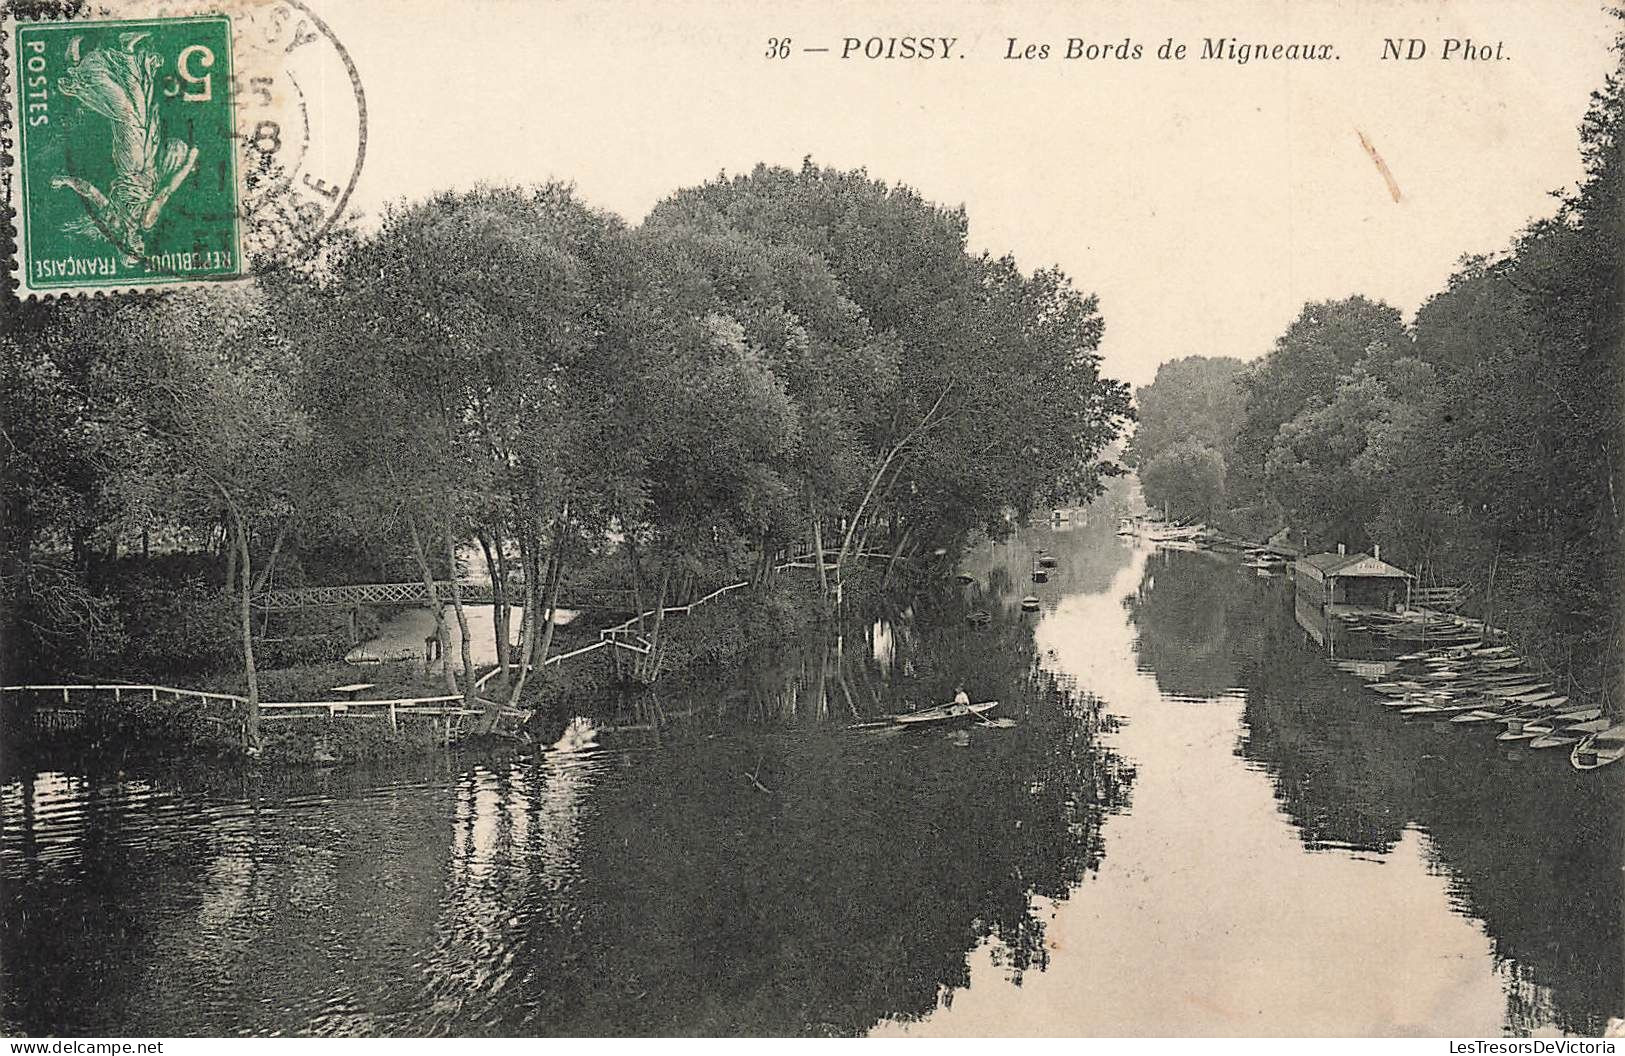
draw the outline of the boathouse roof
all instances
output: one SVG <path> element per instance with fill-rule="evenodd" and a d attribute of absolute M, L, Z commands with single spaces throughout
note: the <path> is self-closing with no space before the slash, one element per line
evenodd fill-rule
<path fill-rule="evenodd" d="M 1312 569 L 1324 578 L 1413 578 L 1410 574 L 1369 554 L 1359 553 L 1354 554 L 1320 553 L 1301 557 L 1297 563 Z"/>

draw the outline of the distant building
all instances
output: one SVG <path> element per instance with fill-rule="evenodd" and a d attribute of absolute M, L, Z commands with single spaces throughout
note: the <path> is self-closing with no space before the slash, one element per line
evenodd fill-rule
<path fill-rule="evenodd" d="M 1298 603 L 1306 602 L 1321 609 L 1342 605 L 1393 611 L 1406 603 L 1411 574 L 1381 560 L 1379 548 L 1376 554 L 1347 554 L 1340 543 L 1337 552 L 1312 554 L 1298 559 L 1292 564 Z"/>

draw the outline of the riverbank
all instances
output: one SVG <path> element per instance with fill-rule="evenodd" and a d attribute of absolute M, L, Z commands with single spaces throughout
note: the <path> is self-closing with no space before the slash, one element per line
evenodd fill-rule
<path fill-rule="evenodd" d="M 339 686 L 364 681 L 371 685 L 347 710 L 262 721 L 258 765 L 302 767 L 369 764 L 445 751 L 456 740 L 496 757 L 527 750 L 539 736 L 535 730 L 497 737 L 461 738 L 447 717 L 406 708 L 382 710 L 365 706 L 391 700 L 432 700 L 445 694 L 444 682 L 426 677 L 417 663 L 398 661 L 357 666 L 336 660 L 259 673 L 261 702 L 329 700 Z M 231 717 L 230 699 L 245 691 L 238 674 L 200 678 L 160 691 L 118 692 L 111 680 L 98 689 L 58 696 L 56 690 L 31 694 L 34 699 L 8 701 L 0 716 L 6 753 L 27 754 L 45 752 L 175 754 L 236 766 L 243 760 L 241 722 Z M 815 584 L 805 577 L 782 577 L 763 593 L 742 590 L 682 616 L 667 616 L 659 685 L 679 691 L 724 669 L 749 650 L 799 633 L 826 618 Z M 607 648 L 533 673 L 524 693 L 523 707 L 548 720 L 537 724 L 542 738 L 569 716 L 627 686 Z M 574 651 L 597 637 L 587 628 L 561 628 L 552 645 L 554 657 Z M 849 582 L 848 597 L 864 597 L 878 589 L 878 577 L 859 573 Z M 504 700 L 508 690 L 494 679 L 480 690 L 485 699 Z"/>

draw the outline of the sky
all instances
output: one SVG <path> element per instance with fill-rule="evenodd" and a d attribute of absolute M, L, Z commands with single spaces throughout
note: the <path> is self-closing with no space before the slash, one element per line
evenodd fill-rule
<path fill-rule="evenodd" d="M 1462 254 L 1497 251 L 1580 175 L 1576 130 L 1590 95 L 1611 68 L 1615 23 L 1598 0 L 1373 0 L 1357 5 L 1318 0 L 1072 0 L 1068 2 L 882 3 L 471 0 L 454 6 L 413 0 L 305 0 L 349 52 L 366 95 L 367 155 L 350 205 L 374 218 L 387 202 L 484 183 L 572 180 L 583 199 L 637 222 L 670 191 L 762 162 L 795 166 L 804 158 L 911 185 L 931 200 L 968 209 L 971 249 L 1013 254 L 1024 268 L 1058 265 L 1101 300 L 1106 373 L 1142 385 L 1163 361 L 1194 353 L 1252 358 L 1265 353 L 1306 301 L 1366 293 L 1411 314 L 1445 282 Z M 1201 59 L 1202 40 L 1221 37 L 1262 43 L 1326 42 L 1338 58 L 1315 62 Z M 842 60 L 845 37 L 957 37 L 947 60 Z M 1069 36 L 1093 43 L 1139 42 L 1140 61 L 1060 59 Z M 1500 59 L 1442 58 L 1446 38 L 1501 45 Z M 1382 61 L 1384 38 L 1425 40 L 1425 58 Z M 1006 59 L 1010 38 L 1053 48 L 1048 60 Z M 1170 36 L 1191 50 L 1183 61 L 1157 60 L 1156 49 Z M 788 58 L 767 58 L 770 38 L 790 38 Z"/>

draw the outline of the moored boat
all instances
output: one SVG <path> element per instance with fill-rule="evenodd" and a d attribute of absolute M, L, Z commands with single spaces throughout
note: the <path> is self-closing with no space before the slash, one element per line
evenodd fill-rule
<path fill-rule="evenodd" d="M 1574 746 L 1571 752 L 1571 763 L 1576 769 L 1584 770 L 1596 769 L 1618 761 L 1625 756 L 1625 723 L 1616 723 L 1603 730 L 1586 737 Z"/>

